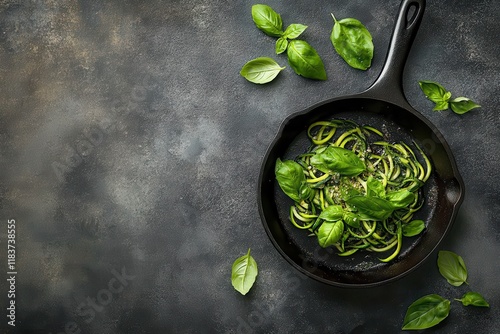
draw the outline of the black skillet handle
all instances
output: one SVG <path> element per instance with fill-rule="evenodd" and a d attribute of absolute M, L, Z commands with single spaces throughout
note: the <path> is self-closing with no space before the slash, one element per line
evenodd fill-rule
<path fill-rule="evenodd" d="M 424 13 L 426 0 L 403 0 L 401 4 L 389 46 L 389 48 L 383 68 L 380 74 L 374 83 L 362 94 L 367 95 L 392 102 L 403 102 L 408 104 L 403 91 L 403 73 L 407 58 L 421 22 Z"/>

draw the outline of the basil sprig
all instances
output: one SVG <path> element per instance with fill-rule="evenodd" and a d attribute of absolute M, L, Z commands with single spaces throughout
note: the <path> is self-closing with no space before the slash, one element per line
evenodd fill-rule
<path fill-rule="evenodd" d="M 243 295 L 247 294 L 253 285 L 255 281 L 258 274 L 258 269 L 257 264 L 255 260 L 250 254 L 250 250 L 249 248 L 247 254 L 241 257 L 237 258 L 234 262 L 232 266 L 231 281 L 234 288 Z"/>
<path fill-rule="evenodd" d="M 306 25 L 296 23 L 290 24 L 284 31 L 282 17 L 268 5 L 260 4 L 252 5 L 252 18 L 257 28 L 266 34 L 273 37 L 278 37 L 275 44 L 275 51 L 277 55 L 286 52 L 289 64 L 295 73 L 306 78 L 318 80 L 326 80 L 327 76 L 322 59 L 314 48 L 304 40 L 296 40 L 307 29 Z M 257 74 L 252 73 L 258 80 L 249 81 L 260 84 L 267 83 L 273 80 L 283 68 L 274 63 L 270 70 L 260 68 L 256 68 Z M 248 79 L 242 68 L 241 75 Z M 260 74 L 263 70 L 266 74 Z"/>
<path fill-rule="evenodd" d="M 458 97 L 451 100 L 452 93 L 448 91 L 440 84 L 436 82 L 430 81 L 419 81 L 419 85 L 421 89 L 427 98 L 431 101 L 435 103 L 433 110 L 438 111 L 446 110 L 451 106 L 452 111 L 458 114 L 463 114 L 473 109 L 481 107 L 480 105 L 465 97 Z"/>
<path fill-rule="evenodd" d="M 366 70 L 371 66 L 371 62 L 373 57 L 374 47 L 371 34 L 363 24 L 359 20 L 352 18 L 346 18 L 338 21 L 332 13 L 334 24 L 331 32 L 330 39 L 337 53 L 352 67 L 357 69 Z"/>
<path fill-rule="evenodd" d="M 271 58 L 267 57 L 260 57 L 249 61 L 241 68 L 240 74 L 244 77 L 249 81 L 253 83 L 260 84 L 264 84 L 269 82 L 275 79 L 276 77 L 285 67 L 281 67 L 276 61 Z"/>

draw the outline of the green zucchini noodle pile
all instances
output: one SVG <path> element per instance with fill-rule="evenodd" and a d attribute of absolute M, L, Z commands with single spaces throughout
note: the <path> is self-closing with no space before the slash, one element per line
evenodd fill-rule
<path fill-rule="evenodd" d="M 289 219 L 296 228 L 310 231 L 310 236 L 316 236 L 321 247 L 335 246 L 340 256 L 349 256 L 361 250 L 381 253 L 390 251 L 388 257 L 378 259 L 384 263 L 395 259 L 401 250 L 403 237 L 410 237 L 420 234 L 425 228 L 425 223 L 421 220 L 413 220 L 413 216 L 422 206 L 424 201 L 421 192 L 421 188 L 431 175 L 432 167 L 429 159 L 418 145 L 414 141 L 412 148 L 404 142 L 391 143 L 384 140 L 384 133 L 370 126 L 361 126 L 349 120 L 334 119 L 329 121 L 318 121 L 309 126 L 307 134 L 312 143 L 308 150 L 294 159 L 282 162 L 279 158 L 276 163 L 276 177 L 281 188 L 294 202 L 289 211 Z"/>

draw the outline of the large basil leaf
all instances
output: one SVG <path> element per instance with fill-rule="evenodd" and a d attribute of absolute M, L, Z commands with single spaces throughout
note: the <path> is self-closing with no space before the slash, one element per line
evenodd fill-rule
<path fill-rule="evenodd" d="M 452 110 L 456 113 L 459 114 L 463 114 L 473 109 L 481 107 L 480 105 L 465 97 L 459 97 L 454 99 L 449 102 Z"/>
<path fill-rule="evenodd" d="M 257 27 L 259 29 L 265 33 L 270 36 L 276 37 L 280 37 L 283 33 L 282 28 L 282 20 L 281 16 L 277 13 L 269 6 L 261 4 L 257 4 L 252 6 L 252 16 L 253 20 Z"/>
<path fill-rule="evenodd" d="M 292 160 L 288 160 L 282 161 L 278 158 L 276 162 L 275 169 L 275 175 L 279 185 L 283 192 L 293 200 L 299 202 L 301 199 L 300 192 L 301 194 L 301 187 L 305 181 L 305 177 L 303 171 L 302 166 L 296 162 Z"/>
<path fill-rule="evenodd" d="M 416 330 L 429 328 L 438 324 L 442 321 L 449 315 L 450 307 L 450 301 L 436 294 L 431 294 L 418 299 L 409 306 L 405 315 L 402 328 L 404 330 Z"/>
<path fill-rule="evenodd" d="M 242 256 L 235 260 L 232 266 L 232 270 L 231 279 L 233 287 L 239 292 L 244 295 L 249 292 L 255 281 L 258 274 L 258 269 L 257 264 L 253 257 L 250 254 L 250 248 L 246 255 Z"/>
<path fill-rule="evenodd" d="M 310 160 L 312 166 L 325 173 L 333 174 L 336 173 L 347 176 L 356 176 L 363 172 L 366 168 L 364 162 L 352 151 L 341 147 L 329 146 L 320 153 L 316 153 Z"/>
<path fill-rule="evenodd" d="M 370 68 L 373 55 L 374 47 L 371 34 L 359 20 L 352 18 L 346 18 L 339 21 L 332 15 L 334 21 L 334 25 L 330 37 L 330 39 L 336 51 L 351 67 L 363 70 Z"/>
<path fill-rule="evenodd" d="M 264 84 L 270 82 L 286 67 L 282 67 L 271 58 L 267 57 L 259 57 L 248 62 L 241 68 L 240 74 L 249 81 L 253 83 L 260 84 Z"/>
<path fill-rule="evenodd" d="M 386 194 L 385 188 L 382 182 L 382 181 L 379 180 L 370 175 L 367 180 L 366 183 L 367 190 L 366 195 L 368 196 L 372 196 L 376 197 L 385 198 L 385 192 Z"/>
<path fill-rule="evenodd" d="M 489 303 L 485 300 L 483 296 L 476 292 L 468 292 L 463 295 L 461 299 L 454 299 L 461 302 L 464 306 L 468 306 L 470 305 L 480 307 L 490 307 Z"/>
<path fill-rule="evenodd" d="M 402 232 L 405 237 L 410 237 L 415 236 L 421 233 L 425 228 L 425 222 L 422 220 L 413 220 L 408 223 L 403 225 L 402 228 Z"/>
<path fill-rule="evenodd" d="M 381 221 L 387 219 L 391 215 L 395 208 L 390 202 L 384 199 L 376 197 L 360 196 L 354 196 L 347 199 L 346 202 L 348 204 L 358 211 L 359 216 L 364 219 L 369 219 Z"/>
<path fill-rule="evenodd" d="M 413 193 L 405 189 L 400 189 L 402 190 L 399 190 L 387 193 L 386 198 L 395 208 L 403 208 L 407 207 L 415 201 L 416 195 Z"/>
<path fill-rule="evenodd" d="M 341 205 L 331 205 L 322 210 L 322 211 L 319 216 L 319 218 L 323 219 L 323 220 L 332 222 L 337 221 L 343 218 L 344 214 L 344 210 Z"/>
<path fill-rule="evenodd" d="M 317 233 L 318 241 L 319 245 L 324 248 L 333 245 L 341 239 L 344 229 L 344 224 L 342 220 L 339 220 L 335 222 L 329 222 L 325 221 L 319 228 Z"/>
<path fill-rule="evenodd" d="M 468 274 L 465 264 L 462 257 L 450 251 L 445 251 L 441 250 L 438 254 L 438 258 L 437 262 L 439 271 L 444 278 L 453 286 L 459 286 L 466 282 Z"/>
<path fill-rule="evenodd" d="M 326 72 L 322 61 L 315 49 L 306 42 L 302 40 L 289 40 L 287 51 L 288 61 L 295 73 L 304 77 L 312 79 L 323 80 L 327 80 Z"/>
<path fill-rule="evenodd" d="M 448 102 L 451 97 L 451 92 L 447 91 L 443 86 L 436 82 L 430 81 L 418 81 L 421 89 L 427 98 L 431 101 L 435 103 L 435 107 L 432 109 L 435 111 L 445 110 L 448 109 Z"/>

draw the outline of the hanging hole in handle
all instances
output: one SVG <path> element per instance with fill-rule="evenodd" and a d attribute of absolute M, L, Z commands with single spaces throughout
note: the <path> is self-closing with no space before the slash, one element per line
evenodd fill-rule
<path fill-rule="evenodd" d="M 415 19 L 419 10 L 419 8 L 418 4 L 413 3 L 409 5 L 409 6 L 406 13 L 406 29 L 410 28 L 411 26 L 415 21 Z"/>

